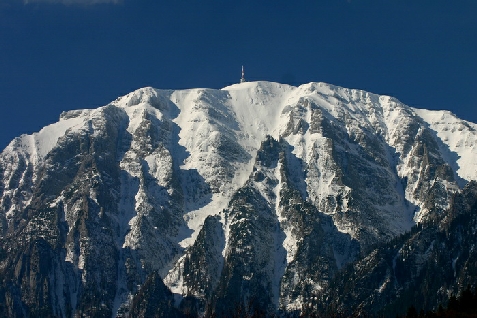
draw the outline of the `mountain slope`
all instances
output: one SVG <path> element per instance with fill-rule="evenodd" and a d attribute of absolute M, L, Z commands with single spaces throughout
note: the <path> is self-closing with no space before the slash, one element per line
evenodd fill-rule
<path fill-rule="evenodd" d="M 454 196 L 448 215 L 416 227 L 411 231 L 377 248 L 364 258 L 349 266 L 330 283 L 330 288 L 320 295 L 320 301 L 310 301 L 311 306 L 308 310 L 315 311 L 319 308 L 325 311 L 330 308 L 347 316 L 354 315 L 377 314 L 388 317 L 405 314 L 408 307 L 414 306 L 419 310 L 435 310 L 439 304 L 445 305 L 450 297 L 462 293 L 466 288 L 477 284 L 477 259 L 475 235 L 477 230 L 477 184 L 474 180 L 466 186 L 463 192 Z M 347 294 L 342 291 L 353 291 Z M 330 302 L 322 301 L 329 298 Z"/>
<path fill-rule="evenodd" d="M 225 313 L 231 303 L 238 308 L 268 312 L 301 310 L 304 300 L 325 288 L 338 271 L 360 255 L 367 255 L 376 244 L 387 241 L 411 229 L 413 225 L 445 216 L 455 196 L 469 180 L 477 179 L 476 153 L 477 125 L 459 119 L 448 112 L 420 110 L 409 107 L 390 97 L 318 83 L 310 83 L 298 87 L 266 82 L 250 82 L 233 85 L 220 90 L 196 89 L 175 91 L 142 88 L 95 110 L 76 110 L 63 113 L 58 122 L 42 129 L 39 133 L 17 137 L 0 155 L 0 258 L 1 296 L 11 316 L 46 314 L 68 317 L 76 313 L 101 316 L 127 315 L 135 294 L 146 281 L 162 289 L 157 274 L 174 294 L 176 305 L 198 313 Z M 136 297 L 133 304 L 143 304 Z"/>

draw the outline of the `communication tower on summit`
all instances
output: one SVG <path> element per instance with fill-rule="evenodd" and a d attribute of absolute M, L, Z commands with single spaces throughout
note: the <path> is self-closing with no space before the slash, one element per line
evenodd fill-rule
<path fill-rule="evenodd" d="M 240 83 L 246 82 L 244 75 L 244 68 L 242 64 L 242 77 L 241 75 Z"/>

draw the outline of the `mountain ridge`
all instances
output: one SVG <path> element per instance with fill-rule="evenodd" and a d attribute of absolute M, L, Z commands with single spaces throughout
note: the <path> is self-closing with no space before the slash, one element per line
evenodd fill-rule
<path fill-rule="evenodd" d="M 0 155 L 1 196 L 0 229 L 2 248 L 13 254 L 1 260 L 4 286 L 20 286 L 13 281 L 25 281 L 14 295 L 6 293 L 5 299 L 24 311 L 38 302 L 25 302 L 25 298 L 40 297 L 35 291 L 25 292 L 26 277 L 35 273 L 19 259 L 37 249 L 54 256 L 41 277 L 57 287 L 49 289 L 50 298 L 42 299 L 56 315 L 63 316 L 79 312 L 101 315 L 127 314 L 135 294 L 152 273 L 159 276 L 174 294 L 177 305 L 182 302 L 199 313 L 226 313 L 226 304 L 232 302 L 246 307 L 247 289 L 257 294 L 255 309 L 266 308 L 267 313 L 300 310 L 307 295 L 326 289 L 331 278 L 359 255 L 366 255 L 376 244 L 386 242 L 411 229 L 413 225 L 447 213 L 453 198 L 469 181 L 477 179 L 477 163 L 472 160 L 476 153 L 477 125 L 459 119 L 447 111 L 420 110 L 404 105 L 394 98 L 322 83 L 310 83 L 296 87 L 272 82 L 245 82 L 220 89 L 159 90 L 149 87 L 138 89 L 98 109 L 63 111 L 59 121 L 32 135 L 23 135 L 13 140 Z M 94 260 L 99 260 L 106 270 L 100 276 Z M 163 290 L 155 275 L 147 281 Z M 107 245 L 108 254 L 100 255 L 97 249 Z M 10 266 L 26 269 L 11 274 Z M 25 238 L 13 245 L 13 237 Z M 89 298 L 98 296 L 98 304 Z M 192 296 L 199 300 L 190 302 Z"/>

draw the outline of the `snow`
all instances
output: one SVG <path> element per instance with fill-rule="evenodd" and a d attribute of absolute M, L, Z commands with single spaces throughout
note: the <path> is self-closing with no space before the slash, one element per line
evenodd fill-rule
<path fill-rule="evenodd" d="M 179 258 L 174 267 L 170 270 L 168 274 L 164 279 L 164 283 L 170 288 L 171 292 L 177 295 L 184 295 L 187 289 L 187 286 L 184 286 L 184 283 L 182 275 L 183 271 L 183 266 L 185 259 L 186 255 L 184 254 L 183 256 Z"/>
<path fill-rule="evenodd" d="M 266 135 L 270 135 L 278 140 L 279 128 L 285 124 L 284 119 L 279 117 L 285 104 L 289 103 L 291 98 L 290 93 L 294 92 L 296 88 L 286 85 L 276 83 L 264 82 L 250 82 L 230 86 L 223 89 L 229 93 L 231 105 L 241 125 L 241 131 L 250 138 L 249 143 L 257 148 Z"/>
<path fill-rule="evenodd" d="M 192 234 L 188 232 L 183 232 L 178 236 L 180 245 L 185 248 L 193 244 L 202 226 L 205 219 L 210 215 L 218 215 L 221 211 L 227 207 L 230 198 L 221 194 L 214 194 L 210 203 L 203 207 L 195 209 L 192 208 L 190 212 L 189 212 L 184 215 L 184 219 L 187 223 L 188 228 L 193 230 Z"/>
<path fill-rule="evenodd" d="M 459 119 L 455 115 L 448 111 L 434 111 L 422 109 L 414 109 L 417 115 L 429 124 L 431 129 L 436 132 L 437 135 L 446 147 L 441 147 L 441 151 L 446 161 L 463 180 L 460 180 L 460 187 L 464 185 L 465 181 L 477 180 L 477 153 L 477 124 Z"/>
<path fill-rule="evenodd" d="M 209 215 L 217 214 L 225 208 L 232 194 L 246 182 L 252 170 L 256 152 L 267 133 L 278 139 L 280 123 L 280 115 L 284 102 L 286 94 L 294 90 L 294 87 L 277 83 L 259 82 L 248 82 L 230 86 L 219 91 L 207 89 L 193 89 L 173 92 L 170 96 L 170 100 L 180 109 L 179 115 L 173 121 L 180 127 L 179 144 L 186 149 L 187 155 L 181 162 L 181 169 L 195 169 L 208 180 L 214 180 L 218 177 L 209 163 L 220 160 L 216 156 L 214 143 L 218 135 L 224 133 L 225 130 L 230 131 L 236 139 L 238 144 L 250 154 L 248 162 L 243 163 L 239 162 L 233 163 L 235 171 L 232 180 L 221 180 L 220 193 L 215 193 L 209 203 L 202 207 L 188 206 L 188 212 L 184 217 L 193 233 L 190 237 L 183 239 L 180 244 L 184 247 L 192 244 L 203 221 Z M 208 117 L 208 109 L 213 109 L 219 112 L 228 122 L 226 127 Z"/>
<path fill-rule="evenodd" d="M 330 140 L 320 131 L 306 131 L 285 136 L 291 116 L 294 124 L 301 122 L 311 124 L 313 107 L 322 111 L 320 116 L 343 128 L 351 139 L 361 135 L 371 134 L 379 136 L 381 145 L 386 148 L 386 159 L 393 168 L 381 168 L 394 180 L 396 197 L 393 203 L 385 202 L 373 207 L 385 214 L 392 230 L 398 234 L 412 226 L 412 214 L 420 203 L 411 196 L 420 179 L 411 180 L 418 170 L 412 165 L 414 158 L 406 155 L 402 139 L 414 137 L 405 135 L 403 128 L 420 119 L 421 129 L 429 127 L 436 135 L 441 157 L 455 170 L 459 187 L 471 180 L 477 180 L 477 125 L 460 119 L 448 111 L 435 111 L 411 108 L 388 96 L 381 96 L 358 90 L 343 88 L 324 83 L 309 83 L 296 87 L 277 83 L 260 81 L 235 84 L 219 90 L 201 88 L 182 90 L 160 90 L 148 87 L 137 90 L 117 99 L 108 106 L 120 107 L 128 117 L 127 133 L 133 135 L 147 117 L 157 119 L 169 133 L 162 153 L 153 152 L 140 159 L 135 152 L 139 146 L 136 140 L 120 155 L 121 189 L 117 221 L 119 228 L 118 246 L 135 248 L 139 246 L 140 234 L 135 232 L 139 211 L 149 203 L 144 187 L 139 181 L 143 172 L 143 164 L 159 186 L 171 192 L 170 175 L 177 172 L 182 178 L 184 227 L 178 228 L 177 236 L 170 239 L 184 250 L 193 244 L 206 217 L 210 215 L 220 215 L 227 206 L 231 197 L 249 178 L 253 170 L 256 154 L 263 140 L 269 135 L 276 139 L 285 138 L 292 148 L 293 158 L 289 158 L 293 175 L 307 172 L 303 183 L 294 184 L 302 194 L 303 198 L 315 204 L 319 210 L 332 216 L 336 213 L 327 202 L 329 198 L 341 194 L 341 212 L 349 211 L 348 200 L 352 189 L 337 181 L 338 174 L 330 148 Z M 23 135 L 11 142 L 2 154 L 2 159 L 11 156 L 12 160 L 5 160 L 5 180 L 9 180 L 15 171 L 15 152 L 23 153 L 36 169 L 57 144 L 59 139 L 69 133 L 92 128 L 95 132 L 102 128 L 94 124 L 101 119 L 103 107 L 96 110 L 79 110 L 65 113 L 58 122 L 48 126 L 31 135 Z M 283 241 L 278 248 L 283 248 L 287 255 L 275 253 L 275 275 L 281 273 L 286 265 L 293 261 L 298 243 L 289 229 L 285 228 Z M 172 267 L 167 280 L 174 293 L 182 294 L 184 287 L 179 274 L 181 258 Z M 268 198 L 266 189 L 257 188 L 279 213 L 279 185 L 275 187 L 275 199 Z M 350 154 L 359 155 L 355 140 L 343 142 L 339 149 Z M 235 157 L 223 158 L 220 141 L 225 140 L 226 145 L 238 150 Z M 336 223 L 338 230 L 353 235 L 357 230 L 352 224 Z M 222 218 L 226 241 L 223 256 L 227 248 L 229 224 Z M 202 184 L 210 186 L 210 192 L 194 193 Z M 279 168 L 269 172 L 269 177 L 280 180 Z M 68 250 L 66 259 L 72 262 L 77 257 Z M 187 184 L 189 175 L 195 175 L 194 184 Z M 451 190 L 455 185 L 446 181 L 443 186 Z M 341 256 L 334 253 L 339 265 L 344 261 Z M 80 269 L 83 265 L 82 253 L 77 261 Z M 409 181 L 407 188 L 403 188 L 401 178 Z M 121 295 L 117 294 L 115 307 L 119 307 Z M 5 188 L 4 193 L 11 194 L 15 189 Z M 380 163 L 376 162 L 372 168 L 381 169 Z M 273 278 L 277 289 L 279 276 Z M 275 244 L 282 239 L 277 236 Z M 124 281 L 117 284 L 125 287 Z"/>
<path fill-rule="evenodd" d="M 384 280 L 381 285 L 377 290 L 378 293 L 382 293 L 386 287 L 391 281 L 391 279 L 389 275 L 389 273 Z"/>
<path fill-rule="evenodd" d="M 57 122 L 43 128 L 38 132 L 31 135 L 23 135 L 12 141 L 9 146 L 8 145 L 4 152 L 15 151 L 20 149 L 24 152 L 30 155 L 35 163 L 39 160 L 44 159 L 49 152 L 56 146 L 58 139 L 66 134 L 70 130 L 76 130 L 83 127 L 85 121 L 84 117 L 80 116 L 66 119 L 61 119 Z M 86 110 L 85 113 L 89 113 Z"/>
<path fill-rule="evenodd" d="M 397 152 L 403 151 L 399 147 L 400 128 L 412 119 L 414 114 L 422 118 L 442 141 L 441 148 L 444 158 L 457 172 L 460 187 L 468 180 L 477 179 L 477 146 L 477 125 L 459 119 L 448 111 L 434 111 L 411 108 L 388 96 L 380 96 L 362 91 L 343 88 L 324 83 L 309 83 L 296 87 L 278 83 L 258 81 L 236 84 L 220 89 L 157 90 L 150 87 L 139 89 L 116 100 L 112 104 L 125 110 L 129 118 L 128 132 L 133 133 L 142 122 L 147 112 L 160 120 L 166 117 L 178 126 L 179 137 L 178 144 L 184 149 L 179 151 L 173 149 L 172 158 L 179 161 L 180 170 L 195 170 L 208 181 L 217 181 L 221 189 L 206 202 L 195 206 L 190 199 L 184 217 L 193 234 L 188 237 L 181 237 L 180 245 L 186 247 L 192 244 L 203 221 L 207 216 L 217 214 L 225 208 L 230 197 L 250 176 L 258 147 L 267 134 L 278 140 L 287 127 L 290 112 L 299 101 L 309 100 L 316 104 L 327 118 L 345 122 L 349 135 L 359 131 L 363 128 L 380 133 Z M 294 147 L 293 153 L 296 157 L 317 167 L 318 178 L 306 178 L 306 188 L 299 189 L 319 206 L 320 210 L 325 210 L 324 199 L 337 193 L 346 193 L 350 190 L 336 184 L 333 169 L 324 168 L 332 159 L 326 157 L 327 140 L 319 133 L 312 134 L 308 131 L 303 134 L 290 135 L 286 139 Z M 99 111 L 81 110 L 68 112 L 56 123 L 45 127 L 37 133 L 22 136 L 7 147 L 6 152 L 19 148 L 38 160 L 45 157 L 68 131 L 85 128 L 87 122 L 98 116 Z M 242 148 L 250 154 L 248 161 L 232 163 L 233 179 L 221 178 L 215 175 L 213 164 L 220 161 L 214 144 L 221 134 L 230 134 Z M 165 186 L 168 163 L 161 162 L 162 158 L 152 154 L 145 158 L 151 173 L 160 185 Z M 410 174 L 407 163 L 398 161 L 397 169 L 400 178 Z M 296 117 L 309 123 L 311 119 L 310 109 L 306 109 Z M 210 116 L 211 109 L 217 111 L 222 118 L 216 120 Z M 178 108 L 174 111 L 156 103 L 168 103 Z M 348 209 L 345 195 L 342 210 Z M 133 176 L 138 167 L 131 167 Z M 349 229 L 341 227 L 341 231 L 348 233 Z M 227 122 L 220 122 L 224 117 Z M 310 161 L 317 157 L 317 162 Z"/>
<path fill-rule="evenodd" d="M 456 263 L 460 255 L 456 256 L 456 257 L 452 259 L 452 268 L 454 272 L 454 277 L 457 277 L 456 267 Z"/>
<path fill-rule="evenodd" d="M 194 200 L 186 200 L 186 212 L 184 219 L 192 232 L 184 231 L 178 237 L 183 248 L 192 244 L 203 221 L 207 216 L 217 214 L 225 208 L 231 195 L 244 184 L 252 171 L 256 151 L 267 134 L 277 139 L 284 133 L 290 119 L 289 115 L 299 101 L 309 100 L 319 107 L 326 118 L 345 122 L 349 135 L 364 129 L 380 133 L 397 152 L 403 151 L 399 147 L 400 128 L 412 119 L 415 113 L 426 121 L 442 142 L 441 149 L 445 159 L 456 170 L 461 186 L 468 180 L 477 179 L 477 163 L 474 159 L 477 154 L 477 125 L 459 119 L 449 112 L 423 110 L 411 108 L 388 96 L 380 96 L 362 91 L 343 88 L 324 83 L 309 83 L 296 87 L 278 83 L 258 81 L 236 84 L 217 90 L 203 88 L 182 90 L 159 90 L 149 87 L 139 89 L 116 100 L 111 105 L 123 108 L 129 117 L 128 132 L 132 134 L 142 122 L 147 112 L 160 120 L 166 117 L 178 126 L 178 145 L 184 149 L 173 149 L 172 158 L 178 161 L 181 170 L 196 170 L 207 182 L 218 181 L 220 191 L 216 192 L 204 203 L 194 205 Z M 333 158 L 327 158 L 327 139 L 320 134 L 307 132 L 289 136 L 285 139 L 293 146 L 293 153 L 298 159 L 316 166 L 318 175 L 306 179 L 306 188 L 299 189 L 305 196 L 309 196 L 321 210 L 326 210 L 324 203 L 328 196 L 348 192 L 348 187 L 336 185 L 334 169 L 326 168 Z M 32 135 L 23 135 L 5 151 L 21 148 L 33 157 L 44 158 L 56 144 L 59 138 L 71 130 L 84 128 L 87 122 L 98 115 L 99 111 L 81 110 L 67 112 L 59 122 L 45 127 L 39 132 Z M 248 161 L 232 163 L 233 178 L 220 178 L 215 173 L 213 165 L 221 163 L 214 144 L 221 134 L 229 134 L 250 155 Z M 171 163 L 164 163 L 162 158 L 153 154 L 145 158 L 151 173 L 160 185 L 166 186 L 167 167 Z M 414 172 L 407 169 L 407 162 L 398 161 L 397 170 L 400 178 Z M 305 109 L 303 113 L 297 113 L 296 119 L 302 118 L 308 124 L 311 120 L 311 109 Z M 287 250 L 293 256 L 291 239 L 288 235 L 286 240 Z M 210 115 L 213 109 L 223 118 L 215 119 Z M 135 175 L 139 168 L 130 166 L 130 175 Z M 347 198 L 345 194 L 342 209 L 347 210 Z M 351 230 L 346 227 L 338 227 L 345 233 Z M 168 109 L 167 102 L 178 109 Z M 355 151 L 352 146 L 348 151 Z"/>

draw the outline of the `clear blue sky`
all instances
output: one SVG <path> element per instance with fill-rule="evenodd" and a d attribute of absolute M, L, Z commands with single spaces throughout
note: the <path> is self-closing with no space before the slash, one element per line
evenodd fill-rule
<path fill-rule="evenodd" d="M 428 109 L 447 109 L 466 119 L 477 123 L 477 0 L 444 1 L 396 0 L 262 1 L 194 0 L 125 0 L 120 1 L 98 0 L 0 0 L 0 149 L 4 148 L 12 138 L 23 133 L 31 133 L 56 120 L 63 110 L 100 107 L 120 96 L 140 87 L 149 86 L 167 89 L 202 87 L 221 88 L 239 80 L 241 64 L 245 66 L 247 80 L 275 81 L 297 85 L 312 81 L 321 81 L 350 88 L 357 88 L 380 94 L 392 95 L 408 105 Z"/>

